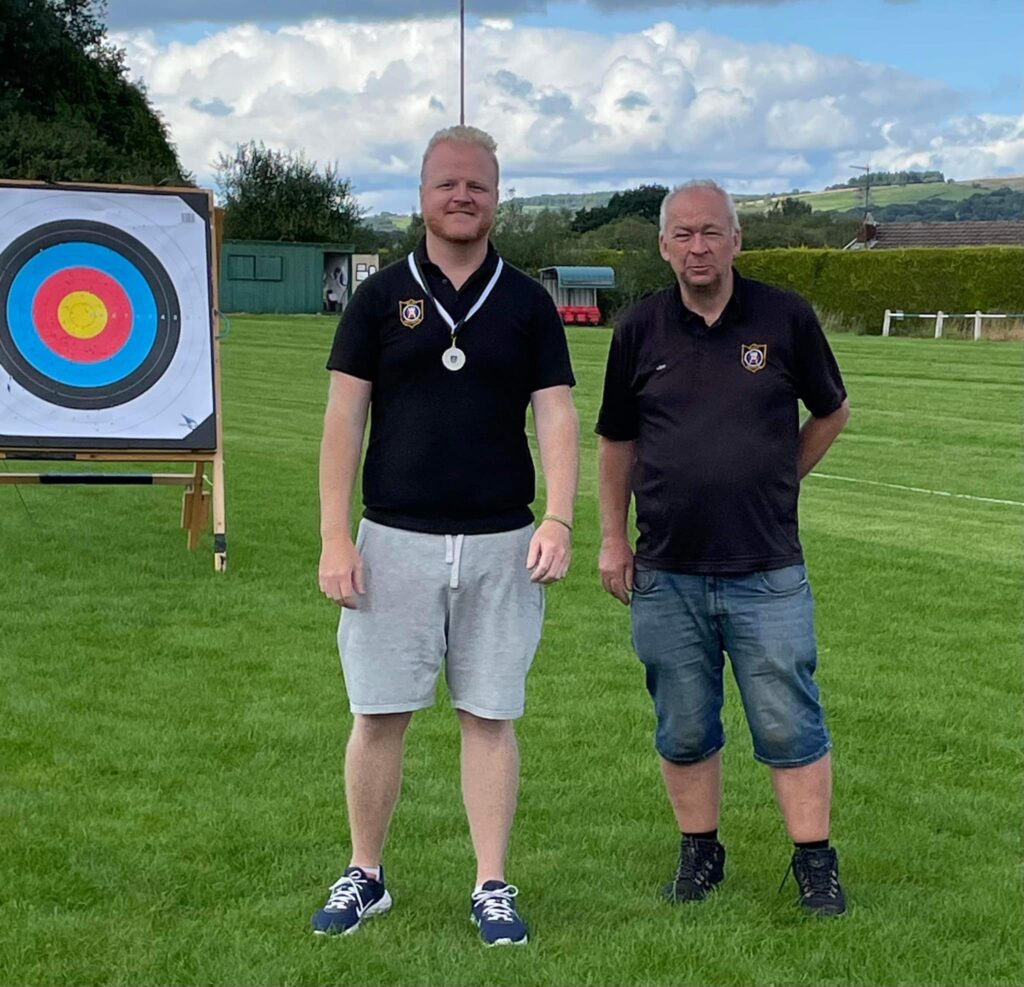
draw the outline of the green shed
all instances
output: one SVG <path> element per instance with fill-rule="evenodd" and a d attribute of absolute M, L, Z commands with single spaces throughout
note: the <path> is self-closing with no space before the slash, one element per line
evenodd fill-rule
<path fill-rule="evenodd" d="M 277 313 L 301 313 L 340 312 L 359 283 L 377 271 L 379 263 L 376 255 L 355 254 L 353 244 L 301 243 L 247 240 L 224 240 L 220 260 L 220 309 L 226 312 Z"/>

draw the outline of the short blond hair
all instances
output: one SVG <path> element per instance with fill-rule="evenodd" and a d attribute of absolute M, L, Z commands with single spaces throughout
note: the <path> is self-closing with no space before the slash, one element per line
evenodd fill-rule
<path fill-rule="evenodd" d="M 456 125 L 437 131 L 431 138 L 424 152 L 421 165 L 421 183 L 427 161 L 432 152 L 441 143 L 452 143 L 481 148 L 488 153 L 494 162 L 496 170 L 500 175 L 500 170 L 497 157 L 497 143 L 491 135 L 482 130 L 475 127 L 464 125 Z"/>

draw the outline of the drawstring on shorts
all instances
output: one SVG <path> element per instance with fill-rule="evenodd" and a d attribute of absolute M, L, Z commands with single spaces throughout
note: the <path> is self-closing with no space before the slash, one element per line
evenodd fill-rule
<path fill-rule="evenodd" d="M 464 538 L 464 534 L 452 535 L 445 534 L 445 563 L 452 566 L 449 583 L 449 588 L 454 590 L 459 588 L 461 558 Z"/>

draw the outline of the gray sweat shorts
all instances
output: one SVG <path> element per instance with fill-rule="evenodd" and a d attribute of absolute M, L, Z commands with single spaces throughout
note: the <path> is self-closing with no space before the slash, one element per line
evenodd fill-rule
<path fill-rule="evenodd" d="M 493 534 L 428 534 L 398 529 L 363 519 L 360 524 L 356 543 L 364 562 L 365 594 L 358 598 L 357 609 L 343 609 L 337 637 L 351 712 L 362 714 L 405 712 L 432 707 L 442 662 L 453 707 L 483 718 L 510 721 L 524 712 L 526 677 L 540 640 L 544 611 L 544 587 L 531 581 L 526 559 L 534 526 Z"/>

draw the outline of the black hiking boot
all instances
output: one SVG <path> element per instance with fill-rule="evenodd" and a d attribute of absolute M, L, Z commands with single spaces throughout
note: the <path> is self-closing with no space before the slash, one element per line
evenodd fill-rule
<path fill-rule="evenodd" d="M 716 840 L 699 839 L 684 835 L 681 839 L 678 869 L 673 881 L 664 887 L 662 894 L 666 900 L 675 903 L 701 901 L 723 881 L 724 874 L 725 848 Z"/>
<path fill-rule="evenodd" d="M 789 867 L 783 879 L 783 887 L 791 870 L 801 893 L 798 902 L 806 911 L 819 916 L 826 917 L 842 915 L 846 910 L 845 897 L 840 883 L 837 853 L 833 847 L 818 849 L 796 848 Z"/>

